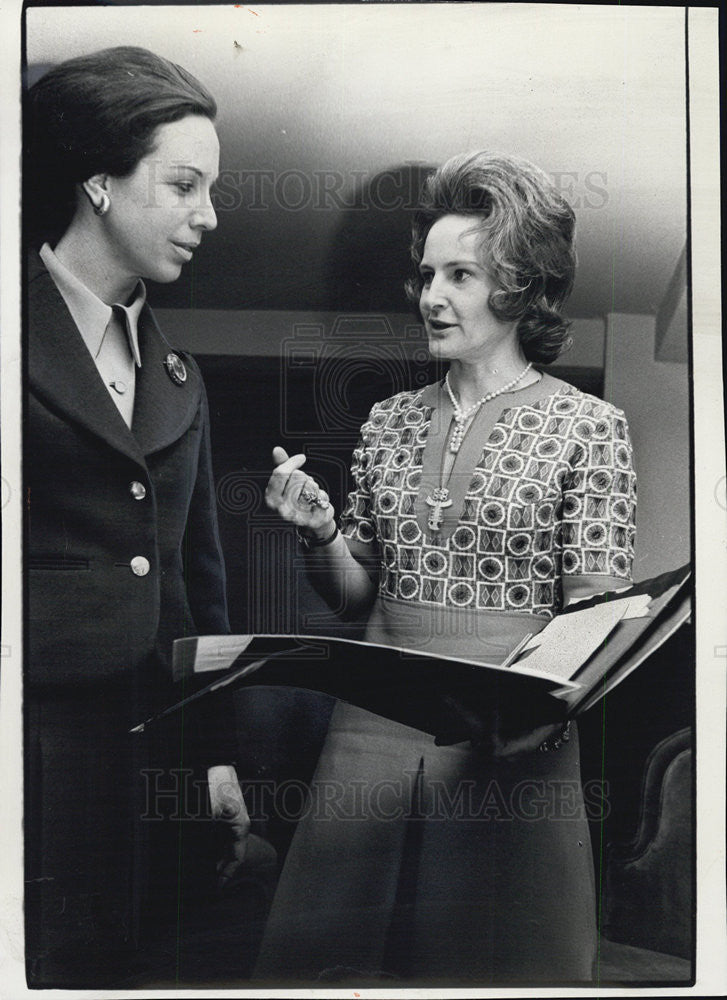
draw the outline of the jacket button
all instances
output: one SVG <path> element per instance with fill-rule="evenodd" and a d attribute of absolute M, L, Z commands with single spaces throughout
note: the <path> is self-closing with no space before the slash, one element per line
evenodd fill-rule
<path fill-rule="evenodd" d="M 133 573 L 138 576 L 144 576 L 148 574 L 150 569 L 150 564 L 147 558 L 140 556 L 136 556 L 131 560 L 130 565 Z"/>
<path fill-rule="evenodd" d="M 146 489 L 143 483 L 136 481 L 132 481 L 129 488 L 132 497 L 136 500 L 143 500 L 146 496 Z"/>

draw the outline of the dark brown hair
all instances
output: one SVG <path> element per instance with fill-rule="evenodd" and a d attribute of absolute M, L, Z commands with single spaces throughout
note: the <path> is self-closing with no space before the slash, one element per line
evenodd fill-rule
<path fill-rule="evenodd" d="M 27 234 L 33 243 L 60 237 L 70 223 L 76 208 L 77 185 L 100 172 L 119 177 L 130 175 L 141 159 L 153 150 L 156 128 L 194 113 L 215 120 L 218 106 L 209 91 L 183 68 L 143 48 L 120 45 L 66 61 L 50 69 L 27 93 L 24 122 L 24 216 Z"/>
<path fill-rule="evenodd" d="M 569 325 L 560 312 L 572 289 L 576 262 L 574 243 L 575 217 L 573 211 L 542 170 L 521 158 L 480 151 L 453 157 L 428 177 L 424 184 L 413 222 L 411 250 L 413 273 L 405 286 L 411 302 L 419 303 L 422 285 L 418 269 L 429 230 L 438 219 L 450 214 L 472 216 L 474 229 L 482 235 L 480 247 L 484 264 L 498 286 L 489 298 L 489 308 L 501 320 L 518 319 L 518 337 L 526 359 L 542 364 L 552 362 L 570 344 Z"/>

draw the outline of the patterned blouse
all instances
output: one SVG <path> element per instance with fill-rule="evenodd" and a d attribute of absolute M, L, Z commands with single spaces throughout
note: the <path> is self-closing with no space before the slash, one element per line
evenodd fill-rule
<path fill-rule="evenodd" d="M 362 430 L 352 461 L 353 487 L 340 520 L 345 538 L 378 545 L 381 562 L 379 597 L 433 606 L 488 611 L 520 612 L 552 618 L 562 607 L 561 577 L 589 574 L 631 579 L 635 530 L 636 485 L 628 427 L 622 410 L 545 374 L 533 394 L 526 389 L 494 400 L 481 410 L 466 435 L 448 483 L 453 501 L 439 533 L 428 531 L 426 498 L 439 483 L 439 469 L 452 409 L 440 384 L 399 394 L 374 405 Z"/>

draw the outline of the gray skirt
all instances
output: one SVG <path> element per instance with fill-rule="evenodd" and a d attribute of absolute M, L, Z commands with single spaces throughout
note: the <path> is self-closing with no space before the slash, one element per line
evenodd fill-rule
<path fill-rule="evenodd" d="M 577 733 L 557 751 L 527 753 L 512 761 L 492 761 L 465 744 L 437 748 L 431 736 L 338 701 L 312 784 L 306 810 L 299 822 L 277 887 L 254 978 L 271 983 L 375 982 L 379 984 L 463 985 L 577 983 L 591 980 L 596 951 L 596 909 L 591 844 L 581 785 Z"/>

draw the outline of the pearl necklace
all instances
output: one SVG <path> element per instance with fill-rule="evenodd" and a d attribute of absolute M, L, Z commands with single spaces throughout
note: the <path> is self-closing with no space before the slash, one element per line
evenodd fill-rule
<path fill-rule="evenodd" d="M 529 362 L 523 370 L 512 380 L 500 388 L 485 395 L 465 410 L 461 408 L 452 391 L 447 373 L 444 384 L 453 406 L 455 426 L 450 443 L 450 451 L 454 453 L 458 452 L 466 432 L 468 420 L 477 412 L 482 405 L 515 387 L 525 376 L 532 367 L 532 362 Z"/>

